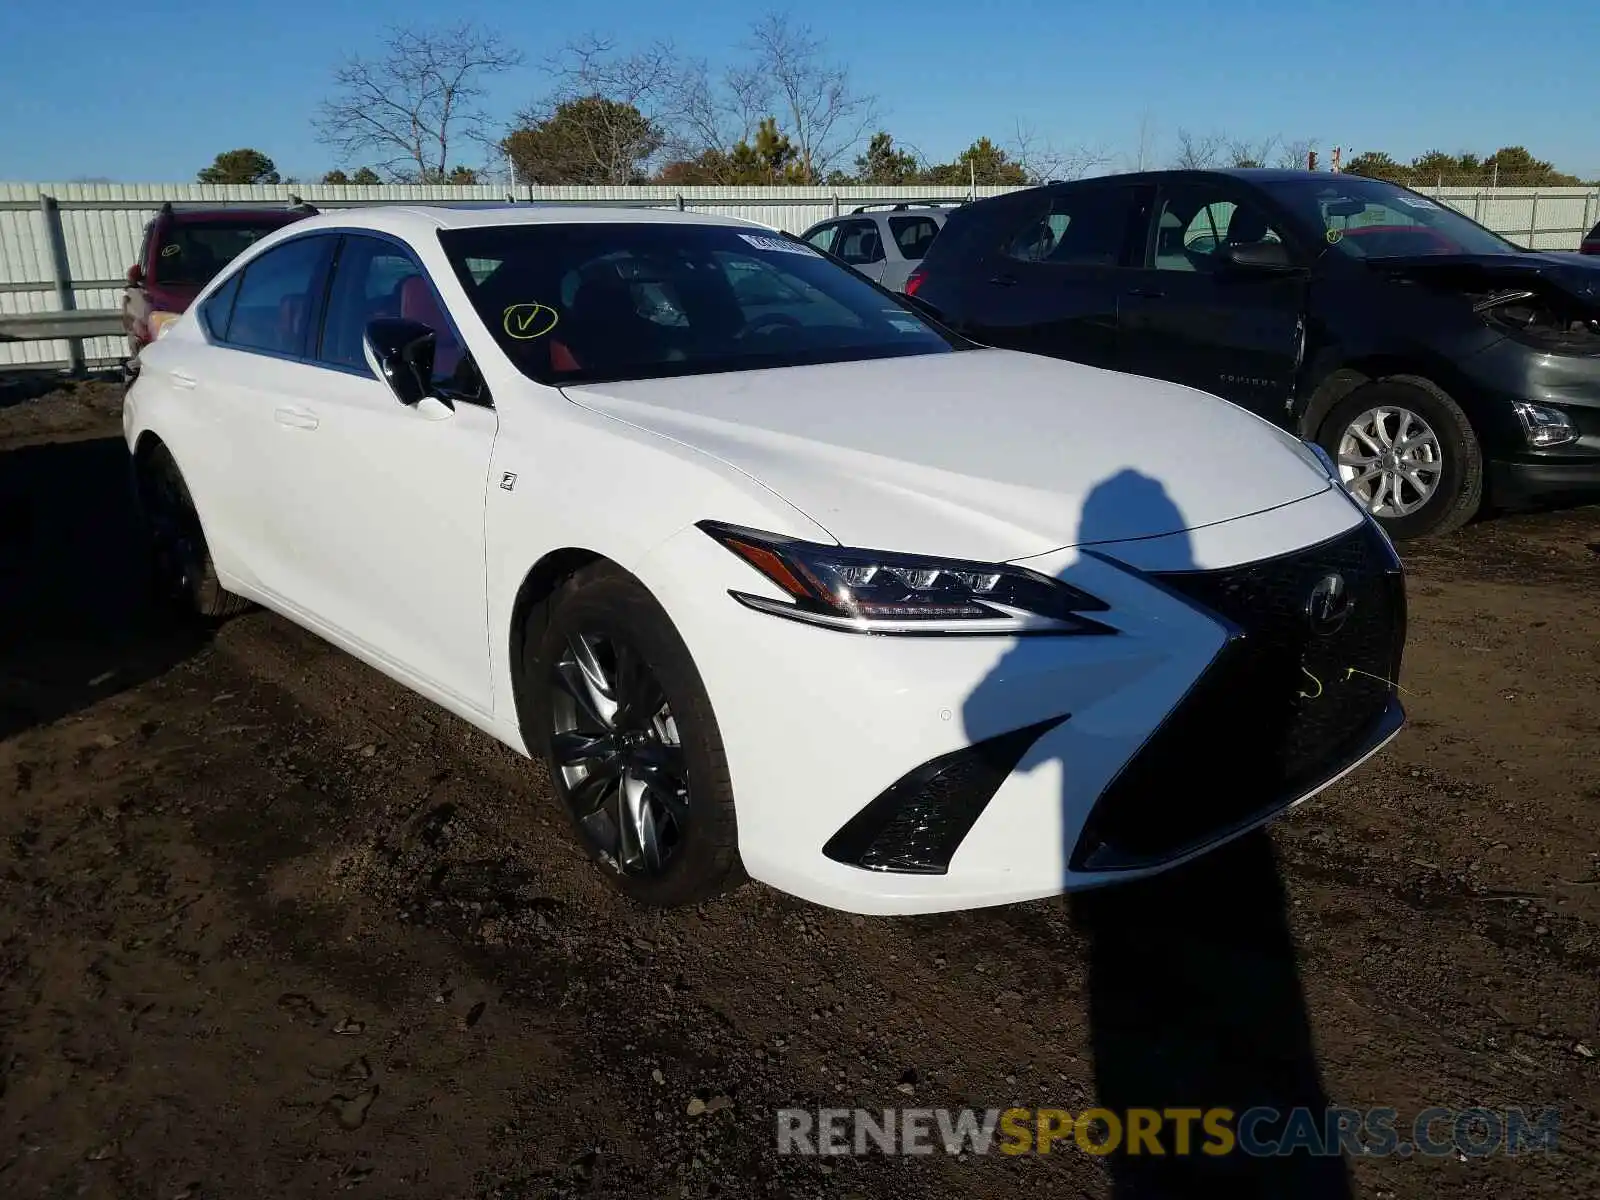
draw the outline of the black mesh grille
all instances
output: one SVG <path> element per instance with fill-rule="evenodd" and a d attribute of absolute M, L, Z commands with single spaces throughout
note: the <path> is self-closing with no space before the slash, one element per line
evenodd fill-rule
<path fill-rule="evenodd" d="M 894 783 L 841 827 L 824 847 L 824 855 L 837 861 L 874 870 L 926 874 L 945 874 L 953 854 L 998 789 L 1031 745 L 1044 733 L 1068 718 L 1064 716 L 982 741 L 922 764 Z"/>
<path fill-rule="evenodd" d="M 1404 633 L 1404 591 L 1397 561 L 1380 533 L 1365 523 L 1348 535 L 1288 556 L 1219 571 L 1164 574 L 1155 578 L 1235 625 L 1238 631 L 1207 672 L 1097 802 L 1074 856 L 1076 867 L 1132 865 L 1168 857 L 1311 789 L 1341 769 L 1372 736 L 1390 707 Z M 1319 634 L 1308 614 L 1308 602 L 1318 582 L 1335 573 L 1342 578 L 1353 605 L 1339 629 Z"/>

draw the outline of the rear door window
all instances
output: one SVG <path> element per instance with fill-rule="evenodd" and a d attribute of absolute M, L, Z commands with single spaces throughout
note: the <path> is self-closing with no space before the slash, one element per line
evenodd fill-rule
<path fill-rule="evenodd" d="M 902 257 L 909 261 L 918 261 L 923 258 L 939 231 L 939 224 L 928 216 L 891 217 L 887 223 Z"/>
<path fill-rule="evenodd" d="M 226 341 L 232 312 L 243 273 L 235 273 L 209 296 L 200 309 L 200 319 L 205 330 L 215 341 Z"/>
<path fill-rule="evenodd" d="M 239 284 L 225 341 L 236 347 L 295 357 L 307 357 L 311 339 L 313 306 L 320 295 L 335 236 L 317 235 L 296 238 L 273 248 L 247 264 Z"/>
<path fill-rule="evenodd" d="M 1043 212 L 1036 210 L 1018 227 L 1012 230 L 1001 250 L 1006 256 L 1020 261 L 1061 266 L 1096 266 L 1111 267 L 1129 265 L 1141 257 L 1150 188 L 1100 187 L 1056 192 Z"/>

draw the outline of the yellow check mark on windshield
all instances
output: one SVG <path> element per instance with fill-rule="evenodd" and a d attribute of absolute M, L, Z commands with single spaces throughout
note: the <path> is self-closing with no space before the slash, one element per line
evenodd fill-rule
<path fill-rule="evenodd" d="M 559 317 L 553 308 L 539 303 L 524 303 L 510 306 L 503 313 L 503 327 L 507 335 L 518 340 L 531 340 L 548 334 L 557 324 Z"/>

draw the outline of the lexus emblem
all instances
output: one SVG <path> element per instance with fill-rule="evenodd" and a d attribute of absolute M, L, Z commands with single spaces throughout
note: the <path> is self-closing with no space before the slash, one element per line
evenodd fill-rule
<path fill-rule="evenodd" d="M 1306 602 L 1305 611 L 1312 633 L 1325 636 L 1333 634 L 1343 626 L 1355 604 L 1343 576 L 1337 573 L 1331 573 L 1320 579 L 1313 587 Z"/>

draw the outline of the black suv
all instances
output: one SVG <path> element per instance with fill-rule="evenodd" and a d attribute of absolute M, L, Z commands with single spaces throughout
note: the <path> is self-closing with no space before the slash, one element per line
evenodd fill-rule
<path fill-rule="evenodd" d="M 906 288 L 918 303 L 973 340 L 1176 381 L 1224 397 L 1322 445 L 1335 459 L 1346 485 L 1398 539 L 1448 531 L 1470 519 L 1488 490 L 1496 502 L 1600 488 L 1600 263 L 1579 255 L 1530 253 L 1419 193 L 1386 182 L 1344 174 L 1240 169 L 1143 173 L 1048 185 L 987 199 L 954 211 Z M 1218 464 L 1219 486 L 1249 464 Z"/>

